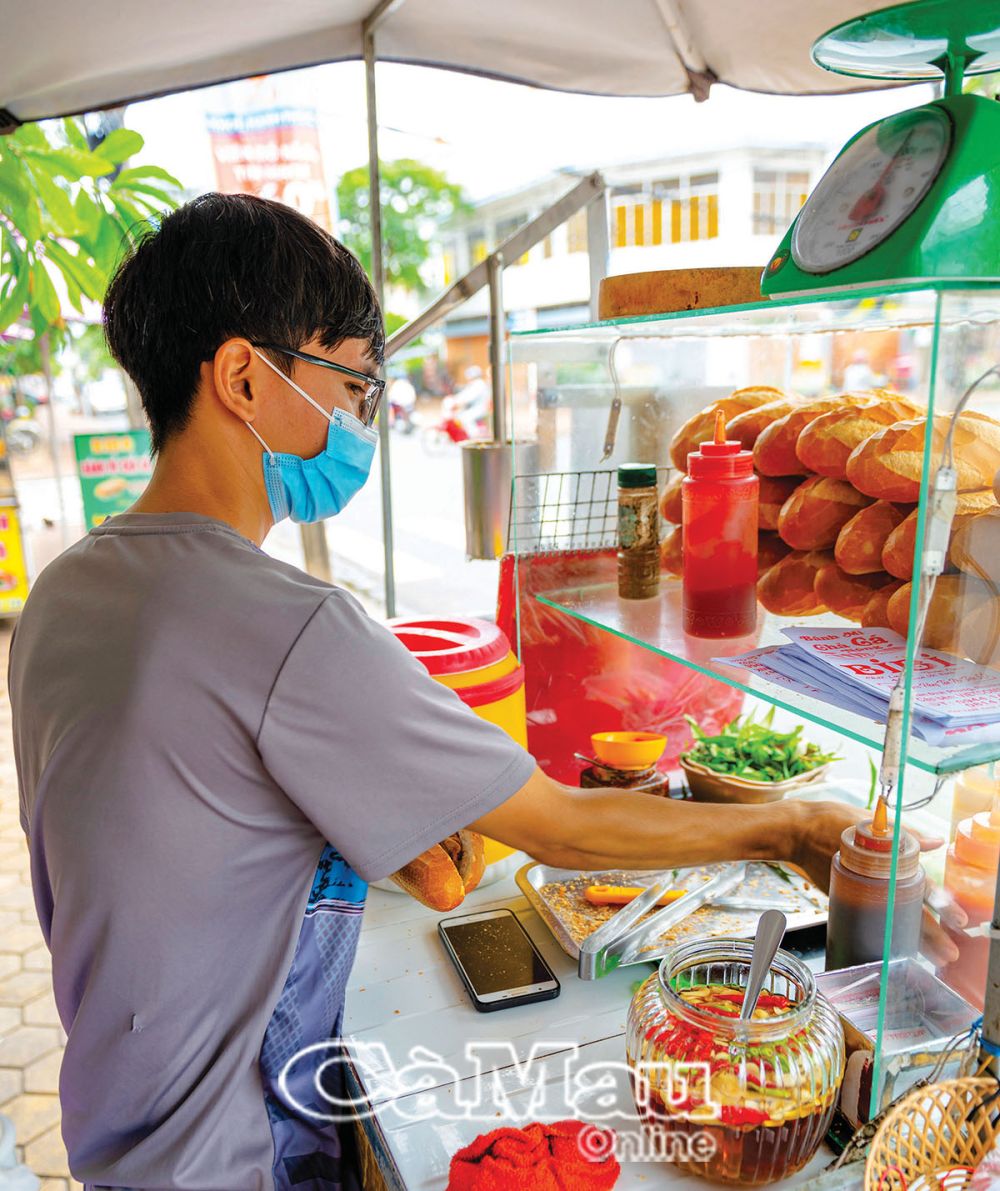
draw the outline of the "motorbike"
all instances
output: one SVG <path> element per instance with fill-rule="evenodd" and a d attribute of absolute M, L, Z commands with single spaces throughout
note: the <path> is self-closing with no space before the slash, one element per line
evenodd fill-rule
<path fill-rule="evenodd" d="M 30 409 L 22 404 L 11 414 L 6 415 L 5 435 L 8 447 L 14 453 L 25 454 L 34 450 L 42 441 L 42 428 L 36 419 L 32 417 Z"/>
<path fill-rule="evenodd" d="M 428 454 L 438 454 L 452 444 L 460 443 L 475 438 L 486 438 L 488 433 L 486 417 L 469 418 L 465 415 L 460 405 L 454 398 L 448 397 L 442 401 L 440 416 L 436 421 L 423 426 L 421 430 L 421 444 Z"/>

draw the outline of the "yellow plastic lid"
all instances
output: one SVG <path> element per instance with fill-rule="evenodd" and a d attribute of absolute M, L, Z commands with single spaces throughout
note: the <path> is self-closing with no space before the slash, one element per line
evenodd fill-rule
<path fill-rule="evenodd" d="M 623 731 L 595 732 L 591 737 L 592 748 L 596 759 L 613 769 L 638 770 L 649 768 L 657 763 L 666 748 L 667 738 L 663 735 L 646 732 Z"/>

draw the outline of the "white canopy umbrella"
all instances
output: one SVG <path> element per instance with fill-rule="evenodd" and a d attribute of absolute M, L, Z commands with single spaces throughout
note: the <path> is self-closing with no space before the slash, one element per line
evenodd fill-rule
<path fill-rule="evenodd" d="M 631 0 L 291 0 L 133 0 L 124 10 L 118 0 L 48 0 L 42 20 L 36 6 L 17 0 L 0 0 L 0 21 L 6 49 L 0 87 L 0 134 L 23 122 L 90 111 L 239 78 L 359 57 L 366 61 L 372 227 L 372 277 L 380 298 L 384 294 L 375 83 L 376 32 L 378 58 L 476 73 L 549 88 L 618 96 L 662 96 L 689 92 L 705 100 L 714 81 L 749 90 L 785 94 L 833 93 L 880 85 L 828 73 L 811 62 L 810 46 L 827 28 L 885 6 L 881 0 Z M 388 429 L 385 417 L 380 422 L 386 611 L 394 616 L 395 594 Z M 324 535 L 303 530 L 308 562 L 318 575 L 329 571 Z"/>
<path fill-rule="evenodd" d="M 550 88 L 610 95 L 659 96 L 689 92 L 704 98 L 712 81 L 761 92 L 805 94 L 854 90 L 869 85 L 828 73 L 810 62 L 812 41 L 836 23 L 885 5 L 862 0 L 763 0 L 477 0 L 395 0 L 383 6 L 378 34 L 379 59 L 457 69 Z M 232 79 L 364 56 L 364 24 L 373 5 L 367 0 L 179 0 L 135 1 L 124 8 L 117 0 L 49 0 L 43 8 L 17 0 L 0 0 L 5 51 L 0 104 L 17 122 L 77 113 Z"/>

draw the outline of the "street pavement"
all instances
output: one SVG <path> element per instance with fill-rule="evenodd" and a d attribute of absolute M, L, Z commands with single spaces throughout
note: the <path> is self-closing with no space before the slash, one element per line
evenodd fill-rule
<path fill-rule="evenodd" d="M 30 886 L 29 861 L 24 835 L 19 823 L 17 782 L 13 756 L 10 703 L 7 697 L 6 670 L 11 631 L 9 623 L 0 628 L 0 674 L 3 688 L 0 697 L 0 1113 L 10 1117 L 16 1127 L 17 1157 L 41 1179 L 42 1191 L 69 1191 L 82 1186 L 70 1177 L 59 1127 L 58 1074 L 65 1037 L 60 1025 L 52 992 L 50 956 L 39 927 Z"/>

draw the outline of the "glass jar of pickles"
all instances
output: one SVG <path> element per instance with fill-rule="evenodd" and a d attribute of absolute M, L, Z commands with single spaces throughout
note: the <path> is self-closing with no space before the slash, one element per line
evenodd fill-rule
<path fill-rule="evenodd" d="M 711 1179 L 746 1186 L 769 1184 L 801 1168 L 813 1156 L 829 1126 L 844 1071 L 844 1038 L 838 1015 L 816 989 L 812 975 L 804 965 L 785 951 L 778 951 L 751 1022 L 738 1021 L 753 948 L 749 941 L 717 939 L 683 944 L 675 948 L 635 993 L 629 1012 L 626 1040 L 627 1057 L 638 1114 L 658 1147 L 671 1141 L 668 1156 L 681 1168 Z"/>

